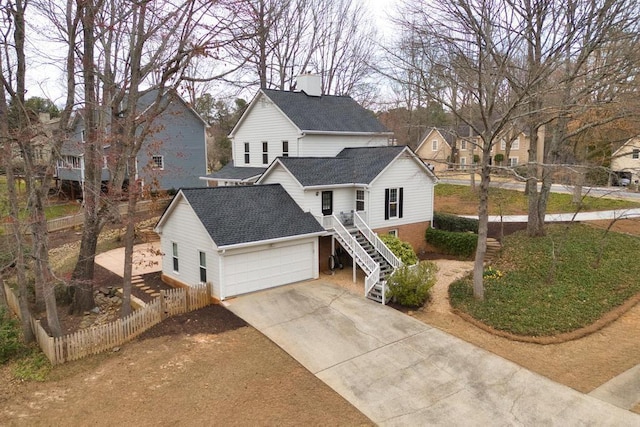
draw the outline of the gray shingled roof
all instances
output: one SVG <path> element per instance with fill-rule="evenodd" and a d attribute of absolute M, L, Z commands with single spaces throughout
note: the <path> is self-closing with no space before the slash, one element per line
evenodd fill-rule
<path fill-rule="evenodd" d="M 310 132 L 317 131 L 377 133 L 389 132 L 377 119 L 372 112 L 364 108 L 349 96 L 336 96 L 324 95 L 319 97 L 309 96 L 302 92 L 294 92 L 263 89 L 264 93 L 290 118 L 300 130 Z"/>
<path fill-rule="evenodd" d="M 324 230 L 310 212 L 304 212 L 283 188 L 279 183 L 269 185 L 220 187 L 180 189 L 182 193 L 218 247 L 223 246 L 322 232 Z"/>
<path fill-rule="evenodd" d="M 283 164 L 303 186 L 349 184 L 353 183 L 360 184 L 368 184 L 375 179 L 390 162 L 398 156 L 405 146 L 345 148 L 335 157 L 327 158 L 313 158 L 305 157 L 301 158 L 289 157 L 279 159 Z"/>
<path fill-rule="evenodd" d="M 219 179 L 236 180 L 244 180 L 256 176 L 261 175 L 267 168 L 251 167 L 235 167 L 233 162 L 228 163 L 222 168 L 220 170 L 210 174 L 206 175 L 207 178 Z"/>

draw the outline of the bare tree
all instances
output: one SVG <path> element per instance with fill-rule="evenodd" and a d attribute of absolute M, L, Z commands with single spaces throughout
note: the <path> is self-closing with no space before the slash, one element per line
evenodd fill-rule
<path fill-rule="evenodd" d="M 530 235 L 542 234 L 547 197 L 551 187 L 553 168 L 545 166 L 557 159 L 562 146 L 577 130 L 570 130 L 571 115 L 579 108 L 595 106 L 585 95 L 614 81 L 620 81 L 630 67 L 623 57 L 609 61 L 612 67 L 602 67 L 602 61 L 593 61 L 594 54 L 614 34 L 636 35 L 637 8 L 633 2 L 618 1 L 578 2 L 561 2 L 553 0 L 504 0 L 493 2 L 464 0 L 453 3 L 432 3 L 406 4 L 398 23 L 413 34 L 423 56 L 419 85 L 429 97 L 442 103 L 463 123 L 469 126 L 480 137 L 477 149 L 481 155 L 480 172 L 479 238 L 474 269 L 474 294 L 481 299 L 483 294 L 482 275 L 486 238 L 487 207 L 491 148 L 502 138 L 508 139 L 510 129 L 523 123 L 528 127 L 531 144 L 528 174 L 525 179 L 529 182 Z M 546 125 L 549 139 L 545 140 L 543 165 L 538 162 L 537 141 L 539 127 Z M 403 55 L 390 55 L 401 68 L 412 66 Z M 537 193 L 537 180 L 541 170 L 542 191 Z"/>

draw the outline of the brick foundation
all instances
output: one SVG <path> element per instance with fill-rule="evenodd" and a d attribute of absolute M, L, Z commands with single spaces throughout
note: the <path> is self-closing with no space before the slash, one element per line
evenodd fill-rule
<path fill-rule="evenodd" d="M 392 230 L 397 230 L 399 239 L 410 243 L 417 255 L 428 251 L 428 248 L 425 239 L 425 233 L 430 224 L 429 220 L 424 222 L 416 223 L 405 225 L 391 227 L 379 228 L 372 230 L 380 235 L 385 234 Z"/>

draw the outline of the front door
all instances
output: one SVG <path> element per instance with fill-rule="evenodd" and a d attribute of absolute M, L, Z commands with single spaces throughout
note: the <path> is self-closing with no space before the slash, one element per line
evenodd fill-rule
<path fill-rule="evenodd" d="M 333 211 L 333 191 L 322 191 L 321 197 L 322 201 L 322 214 L 326 216 L 327 215 L 332 215 Z"/>

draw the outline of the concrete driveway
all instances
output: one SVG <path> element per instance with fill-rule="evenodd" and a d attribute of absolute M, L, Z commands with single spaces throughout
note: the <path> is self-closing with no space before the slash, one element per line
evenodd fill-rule
<path fill-rule="evenodd" d="M 559 384 L 390 308 L 379 305 L 322 280 L 280 287 L 239 297 L 225 302 L 228 308 L 268 337 L 377 424 L 388 425 L 596 425 L 626 426 L 640 425 L 640 416 Z"/>

